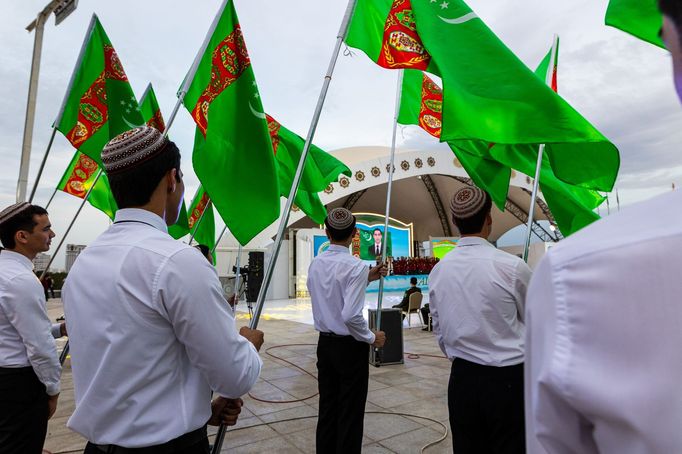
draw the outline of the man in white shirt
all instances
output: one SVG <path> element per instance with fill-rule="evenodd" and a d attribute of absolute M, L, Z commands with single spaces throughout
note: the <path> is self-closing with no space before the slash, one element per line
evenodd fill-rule
<path fill-rule="evenodd" d="M 523 376 L 525 326 L 523 318 L 525 294 L 531 275 L 529 267 L 519 258 L 497 249 L 485 239 L 492 233 L 491 197 L 479 188 L 473 186 L 459 189 L 451 201 L 452 218 L 461 235 L 456 248 L 435 266 L 429 276 L 430 304 L 433 326 L 441 350 L 453 362 L 448 390 L 448 405 L 454 452 L 468 454 L 489 453 L 512 454 L 525 452 L 524 431 Z"/>
<path fill-rule="evenodd" d="M 326 233 L 330 241 L 330 247 L 314 259 L 309 268 L 307 285 L 311 297 L 315 330 L 320 332 L 317 350 L 318 383 L 320 396 L 318 421 L 316 435 L 316 452 L 328 454 L 344 454 L 361 453 L 364 415 L 368 387 L 369 368 L 368 363 L 369 346 L 382 347 L 387 339 L 382 331 L 372 332 L 362 314 L 367 284 L 385 274 L 387 268 L 383 265 L 375 267 L 370 271 L 362 261 L 350 254 L 349 247 L 356 232 L 356 219 L 348 209 L 336 208 L 330 211 L 325 221 Z"/>
<path fill-rule="evenodd" d="M 553 247 L 537 267 L 528 294 L 527 317 L 526 407 L 528 452 L 533 454 L 554 453 L 630 453 L 665 454 L 682 452 L 682 395 L 680 381 L 682 374 L 682 281 L 680 274 L 682 263 L 682 192 L 677 190 L 626 209 L 589 226 Z M 664 15 L 662 37 L 671 53 L 678 96 L 682 99 L 682 3 L 678 0 L 660 0 L 659 5 Z"/>
<path fill-rule="evenodd" d="M 0 213 L 0 240 L 5 248 L 0 253 L 0 451 L 4 454 L 40 454 L 46 436 L 47 422 L 56 410 L 60 387 L 61 368 L 57 354 L 54 338 L 61 336 L 59 324 L 51 327 L 47 314 L 43 288 L 33 271 L 33 260 L 38 253 L 49 250 L 51 239 L 55 236 L 46 210 L 25 201 L 8 207 Z"/>
<path fill-rule="evenodd" d="M 206 422 L 235 424 L 242 404 L 239 397 L 248 392 L 257 380 L 262 364 L 257 352 L 263 341 L 263 332 L 244 328 L 238 333 L 215 270 L 195 249 L 167 235 L 167 226 L 176 222 L 184 192 L 180 169 L 180 155 L 177 147 L 154 128 L 140 127 L 124 133 L 111 140 L 102 151 L 102 162 L 108 175 L 113 195 L 119 207 L 114 223 L 79 255 L 62 290 L 70 339 L 76 408 L 66 425 L 89 440 L 85 454 L 126 453 L 135 448 L 135 453 L 208 453 Z M 221 396 L 214 400 L 212 412 L 211 390 Z"/>

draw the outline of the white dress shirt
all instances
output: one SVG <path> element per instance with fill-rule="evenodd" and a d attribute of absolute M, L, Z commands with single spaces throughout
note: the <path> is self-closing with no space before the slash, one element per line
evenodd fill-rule
<path fill-rule="evenodd" d="M 33 271 L 33 263 L 22 254 L 3 249 L 0 255 L 0 367 L 9 368 L 32 367 L 38 378 L 45 385 L 48 396 L 60 393 L 60 378 L 61 370 L 51 326 L 47 314 L 43 288 Z"/>
<path fill-rule="evenodd" d="M 629 207 L 578 232 L 551 249 L 538 266 L 530 286 L 527 305 L 528 343 L 526 370 L 526 418 L 528 453 L 568 453 L 669 454 L 682 452 L 682 213 L 682 191 L 677 190 L 644 203 Z"/>
<path fill-rule="evenodd" d="M 350 335 L 357 340 L 371 344 L 375 342 L 375 335 L 371 331 L 362 313 L 365 301 L 365 293 L 368 282 L 369 269 L 362 261 L 351 255 L 347 247 L 332 244 L 329 248 L 314 259 L 311 264 L 308 271 L 307 287 L 311 296 L 314 324 L 315 329 L 321 332 L 329 332 L 339 335 Z"/>
<path fill-rule="evenodd" d="M 532 271 L 521 259 L 498 249 L 481 237 L 464 237 L 459 240 L 457 247 L 449 253 L 434 267 L 429 277 L 430 308 L 435 332 L 441 349 L 449 359 L 459 358 L 482 365 L 502 367 L 520 364 L 524 359 L 524 345 L 525 327 L 523 319 L 525 295 Z"/>
<path fill-rule="evenodd" d="M 116 214 L 115 223 L 80 254 L 72 268 L 64 286 L 63 297 L 70 340 L 76 409 L 66 425 L 96 444 L 114 444 L 131 448 L 161 444 L 203 426 L 210 417 L 211 389 L 224 397 L 236 398 L 248 392 L 258 378 L 262 363 L 253 345 L 237 333 L 232 313 L 225 299 L 215 270 L 197 250 L 168 236 L 165 222 L 152 212 L 136 209 L 121 209 Z"/>

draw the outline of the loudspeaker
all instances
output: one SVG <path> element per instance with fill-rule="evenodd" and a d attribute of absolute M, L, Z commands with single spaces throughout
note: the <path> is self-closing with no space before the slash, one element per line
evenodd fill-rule
<path fill-rule="evenodd" d="M 263 282 L 264 272 L 264 252 L 256 251 L 249 252 L 248 271 L 246 297 L 247 302 L 256 302 Z"/>
<path fill-rule="evenodd" d="M 400 309 L 390 308 L 386 308 L 381 310 L 381 323 L 380 330 L 386 332 L 386 342 L 383 348 L 376 351 L 375 348 L 370 346 L 369 363 L 377 367 L 381 365 L 404 364 L 403 349 L 403 340 L 402 319 Z M 369 309 L 368 313 L 369 317 L 369 325 L 370 329 L 376 329 L 376 319 L 377 311 L 374 309 Z"/>

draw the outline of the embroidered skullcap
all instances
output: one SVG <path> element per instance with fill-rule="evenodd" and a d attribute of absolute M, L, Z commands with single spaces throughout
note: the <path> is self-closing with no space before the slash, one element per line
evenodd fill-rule
<path fill-rule="evenodd" d="M 19 215 L 31 208 L 32 205 L 28 202 L 20 202 L 12 205 L 6 208 L 0 212 L 0 226 L 6 222 Z"/>
<path fill-rule="evenodd" d="M 344 230 L 354 225 L 356 220 L 353 214 L 348 210 L 344 208 L 338 207 L 333 209 L 329 212 L 325 222 L 328 226 L 336 230 Z"/>
<path fill-rule="evenodd" d="M 484 206 L 488 197 L 486 192 L 475 186 L 468 186 L 458 190 L 452 198 L 450 206 L 453 217 L 460 219 L 466 219 L 478 213 Z"/>
<path fill-rule="evenodd" d="M 122 133 L 110 140 L 105 146 L 102 152 L 101 157 L 105 169 L 108 174 L 116 173 L 132 169 L 154 157 L 163 151 L 169 140 L 160 132 L 154 128 L 146 126 L 142 126 Z"/>

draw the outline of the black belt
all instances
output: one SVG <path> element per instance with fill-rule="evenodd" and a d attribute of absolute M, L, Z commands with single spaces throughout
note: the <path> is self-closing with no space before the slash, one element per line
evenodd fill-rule
<path fill-rule="evenodd" d="M 352 336 L 348 335 L 339 335 L 332 332 L 320 332 L 320 336 L 326 337 L 339 338 L 353 338 Z"/>
<path fill-rule="evenodd" d="M 98 445 L 93 443 L 89 443 L 104 453 L 111 454 L 166 454 L 181 450 L 191 446 L 201 441 L 202 439 L 207 438 L 206 425 L 200 428 L 169 441 L 160 445 L 151 446 L 142 448 L 127 448 L 115 445 Z"/>
<path fill-rule="evenodd" d="M 30 366 L 26 366 L 24 367 L 19 367 L 15 368 L 9 367 L 0 367 L 0 376 L 9 375 L 29 375 L 34 374 L 34 369 Z"/>

